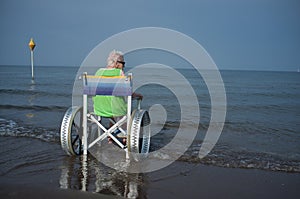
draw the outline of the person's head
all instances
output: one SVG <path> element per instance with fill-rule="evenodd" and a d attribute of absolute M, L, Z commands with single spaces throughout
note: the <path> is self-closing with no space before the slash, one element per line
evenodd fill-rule
<path fill-rule="evenodd" d="M 110 68 L 114 68 L 123 69 L 125 66 L 124 58 L 123 53 L 119 51 L 113 50 L 109 55 L 107 59 L 107 67 Z"/>

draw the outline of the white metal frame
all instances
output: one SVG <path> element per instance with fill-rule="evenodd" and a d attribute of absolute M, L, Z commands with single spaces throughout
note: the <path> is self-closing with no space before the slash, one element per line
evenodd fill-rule
<path fill-rule="evenodd" d="M 88 149 L 95 145 L 98 142 L 103 140 L 107 137 L 109 137 L 113 139 L 115 143 L 117 143 L 120 147 L 126 151 L 126 156 L 128 159 L 128 151 L 127 144 L 125 145 L 118 140 L 112 133 L 117 129 L 118 129 L 124 134 L 127 136 L 127 134 L 130 128 L 131 108 L 132 98 L 131 94 L 127 96 L 127 115 L 123 116 L 119 121 L 115 122 L 112 119 L 111 122 L 114 122 L 114 125 L 108 129 L 105 128 L 96 118 L 92 113 L 88 113 L 88 96 L 90 96 L 91 95 L 83 94 L 83 138 L 82 136 L 83 144 L 83 154 L 87 156 L 87 153 Z M 94 122 L 102 131 L 103 129 L 103 134 L 98 133 L 98 138 L 89 144 L 88 143 L 87 139 L 88 141 L 87 122 L 88 120 Z M 83 73 L 83 78 L 84 84 L 85 84 L 87 80 L 86 75 L 87 77 L 87 73 Z M 120 127 L 126 122 L 127 122 L 127 127 L 126 131 Z M 132 81 L 132 75 L 130 72 L 127 77 L 129 81 Z"/>

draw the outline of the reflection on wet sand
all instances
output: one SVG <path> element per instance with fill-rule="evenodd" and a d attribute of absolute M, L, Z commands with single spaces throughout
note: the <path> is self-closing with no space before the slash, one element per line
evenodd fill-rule
<path fill-rule="evenodd" d="M 77 157 L 65 157 L 63 164 L 61 168 L 61 174 L 59 182 L 60 188 L 65 189 L 74 189 L 78 190 L 98 193 L 110 195 L 121 196 L 127 198 L 146 198 L 146 191 L 143 189 L 146 182 L 145 178 L 147 178 L 142 174 L 135 174 L 117 171 L 107 167 L 99 162 L 92 155 L 84 156 Z"/>

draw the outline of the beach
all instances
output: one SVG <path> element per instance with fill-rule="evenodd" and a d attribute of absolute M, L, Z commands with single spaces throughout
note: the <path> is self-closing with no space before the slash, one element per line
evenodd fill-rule
<path fill-rule="evenodd" d="M 47 199 L 133 198 L 142 199 L 254 199 L 300 199 L 300 25 L 300 0 L 211 1 L 207 0 L 177 1 L 83 1 L 39 1 L 35 0 L 21 1 L 1 0 L 1 39 L 2 49 L 0 55 L 0 199 L 12 198 Z"/>
<path fill-rule="evenodd" d="M 22 66 L 0 66 L 0 155 L 0 198 L 7 198 L 167 198 L 299 198 L 300 172 L 299 123 L 300 111 L 299 74 L 290 72 L 240 71 L 221 71 L 226 91 L 227 102 L 226 119 L 220 136 L 212 150 L 202 160 L 197 156 L 210 126 L 211 108 L 210 94 L 201 76 L 192 69 L 177 69 L 183 75 L 193 88 L 198 100 L 196 104 L 186 104 L 186 109 L 182 110 L 176 95 L 162 85 L 150 84 L 136 90 L 144 95 L 142 109 L 149 110 L 154 106 L 165 109 L 165 119 L 158 114 L 152 115 L 150 152 L 157 152 L 172 141 L 178 133 L 179 127 L 183 127 L 185 134 L 190 134 L 196 126 L 196 135 L 186 152 L 169 166 L 152 172 L 135 174 L 117 171 L 102 164 L 92 155 L 70 157 L 62 149 L 60 143 L 60 128 L 64 114 L 72 104 L 74 81 L 79 81 L 76 67 L 49 67 L 45 66 L 37 68 L 38 77 L 32 82 L 27 75 L 27 69 Z M 201 111 L 200 121 L 194 120 L 191 126 L 190 120 L 181 119 L 181 113 L 199 105 Z M 188 111 L 191 118 L 197 118 L 196 112 Z M 184 85 L 175 81 L 174 86 L 183 89 Z M 169 157 L 177 154 L 177 150 L 169 151 Z M 161 161 L 167 161 L 168 157 L 160 156 Z M 11 81 L 6 81 L 6 76 L 12 76 Z M 165 79 L 164 72 L 158 78 Z"/>
<path fill-rule="evenodd" d="M 191 163 L 177 161 L 165 168 L 154 172 L 143 174 L 126 174 L 99 166 L 101 172 L 96 175 L 104 180 L 99 183 L 98 179 L 95 175 L 95 160 L 89 157 L 88 164 L 92 164 L 86 172 L 89 173 L 84 181 L 84 174 L 82 174 L 80 157 L 73 157 L 67 156 L 62 152 L 59 144 L 55 143 L 49 143 L 31 138 L 1 137 L 1 152 L 2 156 L 1 161 L 0 194 L 0 198 L 121 198 L 125 197 L 146 198 L 244 198 L 298 198 L 300 195 L 299 184 L 300 186 L 300 174 L 296 173 L 276 172 L 251 169 L 227 168 Z M 65 172 L 65 168 L 69 168 L 69 172 Z M 66 178 L 66 173 L 70 174 Z"/>

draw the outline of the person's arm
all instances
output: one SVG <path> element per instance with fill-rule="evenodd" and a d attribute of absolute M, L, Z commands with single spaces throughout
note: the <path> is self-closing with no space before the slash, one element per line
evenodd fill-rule
<path fill-rule="evenodd" d="M 141 93 L 135 93 L 135 91 L 132 95 L 132 98 L 135 99 L 142 100 L 143 99 L 143 95 L 139 94 Z"/>

